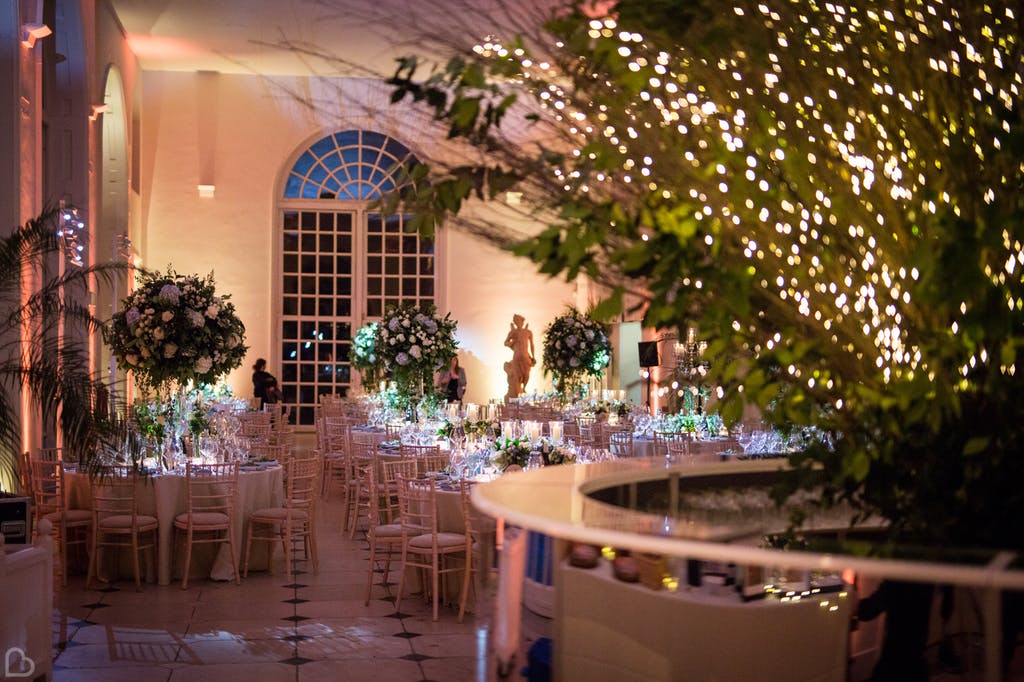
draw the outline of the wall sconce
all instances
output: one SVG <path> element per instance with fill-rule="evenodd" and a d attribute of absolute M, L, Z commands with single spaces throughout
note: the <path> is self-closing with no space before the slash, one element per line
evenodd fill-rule
<path fill-rule="evenodd" d="M 116 234 L 115 239 L 116 258 L 132 264 L 134 255 L 133 252 L 133 243 L 126 232 L 121 232 Z"/>
<path fill-rule="evenodd" d="M 215 185 L 211 184 L 199 184 L 198 187 L 198 193 L 201 198 L 213 198 L 215 195 Z"/>
<path fill-rule="evenodd" d="M 92 112 L 89 116 L 89 121 L 96 121 L 101 114 L 107 113 L 110 109 L 109 104 L 104 104 L 96 105 L 92 105 Z"/>
<path fill-rule="evenodd" d="M 23 24 L 21 31 L 21 44 L 25 47 L 30 49 L 34 47 L 36 41 L 52 34 L 52 30 L 45 24 L 36 24 Z"/>
<path fill-rule="evenodd" d="M 57 235 L 64 248 L 65 256 L 70 264 L 80 267 L 84 266 L 84 257 L 85 243 L 88 235 L 86 230 L 84 221 L 80 218 L 78 209 L 61 201 L 59 209 L 59 219 L 57 231 Z"/>

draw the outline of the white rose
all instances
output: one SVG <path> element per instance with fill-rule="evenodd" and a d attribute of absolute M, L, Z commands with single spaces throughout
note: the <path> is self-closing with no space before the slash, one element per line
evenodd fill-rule
<path fill-rule="evenodd" d="M 143 347 L 140 352 L 142 357 L 144 358 L 148 358 L 152 355 L 151 354 L 148 348 L 144 347 Z"/>
<path fill-rule="evenodd" d="M 195 366 L 195 371 L 200 374 L 204 374 L 210 371 L 212 367 L 213 362 L 211 358 L 206 356 L 202 356 L 196 361 Z"/>
<path fill-rule="evenodd" d="M 163 322 L 168 322 L 173 319 L 174 315 L 175 314 L 171 311 L 166 311 L 162 314 L 161 318 Z"/>
<path fill-rule="evenodd" d="M 159 327 L 154 329 L 152 333 L 153 338 L 157 340 L 161 340 L 165 338 L 165 333 L 163 329 Z"/>
<path fill-rule="evenodd" d="M 164 347 L 164 358 L 173 358 L 178 350 L 178 346 L 172 342 L 168 342 Z"/>
<path fill-rule="evenodd" d="M 139 359 L 137 355 L 133 354 L 128 354 L 125 359 L 128 364 L 134 366 L 138 364 Z"/>
<path fill-rule="evenodd" d="M 420 359 L 422 355 L 420 347 L 417 345 L 413 345 L 409 350 L 409 354 L 416 359 Z"/>
<path fill-rule="evenodd" d="M 212 304 L 207 307 L 205 314 L 207 318 L 212 319 L 216 319 L 219 313 L 220 309 L 217 304 Z"/>

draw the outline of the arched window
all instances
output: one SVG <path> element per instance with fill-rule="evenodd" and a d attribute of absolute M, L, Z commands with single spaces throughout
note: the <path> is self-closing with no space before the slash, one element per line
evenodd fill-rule
<path fill-rule="evenodd" d="M 279 325 L 281 381 L 285 402 L 297 406 L 297 424 L 310 425 L 314 423 L 314 409 L 321 394 L 344 394 L 359 381 L 350 371 L 349 356 L 352 335 L 362 324 L 380 318 L 387 304 L 433 302 L 436 290 L 434 242 L 406 229 L 407 215 L 384 216 L 372 209 L 374 200 L 409 181 L 409 171 L 418 161 L 402 143 L 385 135 L 363 130 L 348 130 L 326 136 L 303 150 L 287 174 L 279 211 L 281 319 Z"/>

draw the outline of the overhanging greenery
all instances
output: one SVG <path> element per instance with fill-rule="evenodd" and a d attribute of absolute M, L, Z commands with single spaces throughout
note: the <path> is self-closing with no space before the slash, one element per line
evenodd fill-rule
<path fill-rule="evenodd" d="M 472 198 L 494 199 L 515 188 L 549 225 L 541 234 L 513 247 L 551 275 L 586 275 L 609 286 L 600 313 L 617 313 L 627 292 L 642 292 L 645 323 L 658 327 L 696 325 L 709 340 L 709 381 L 721 384 L 723 414 L 736 419 L 745 401 L 757 404 L 771 421 L 816 425 L 836 435 L 833 449 L 815 448 L 792 460 L 809 475 L 822 464 L 826 501 L 842 496 L 864 513 L 881 513 L 898 537 L 938 542 L 1024 548 L 1017 518 L 1024 510 L 1024 388 L 1016 374 L 1024 343 L 1024 256 L 1021 91 L 1024 68 L 1018 7 L 1012 2 L 853 2 L 842 4 L 782 0 L 674 3 L 621 0 L 606 17 L 585 3 L 571 2 L 552 16 L 541 39 L 492 36 L 426 77 L 415 58 L 403 61 L 393 79 L 396 101 L 412 97 L 448 125 L 450 137 L 485 151 L 487 161 L 435 169 L 432 181 L 393 199 L 418 212 L 418 228 L 427 231 L 459 214 Z"/>

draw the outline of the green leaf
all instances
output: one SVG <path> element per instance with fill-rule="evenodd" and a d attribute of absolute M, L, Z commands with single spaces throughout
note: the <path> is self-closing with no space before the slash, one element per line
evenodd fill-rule
<path fill-rule="evenodd" d="M 987 449 L 990 442 L 990 437 L 975 437 L 968 440 L 964 447 L 963 452 L 964 456 L 969 456 L 981 453 Z"/>

